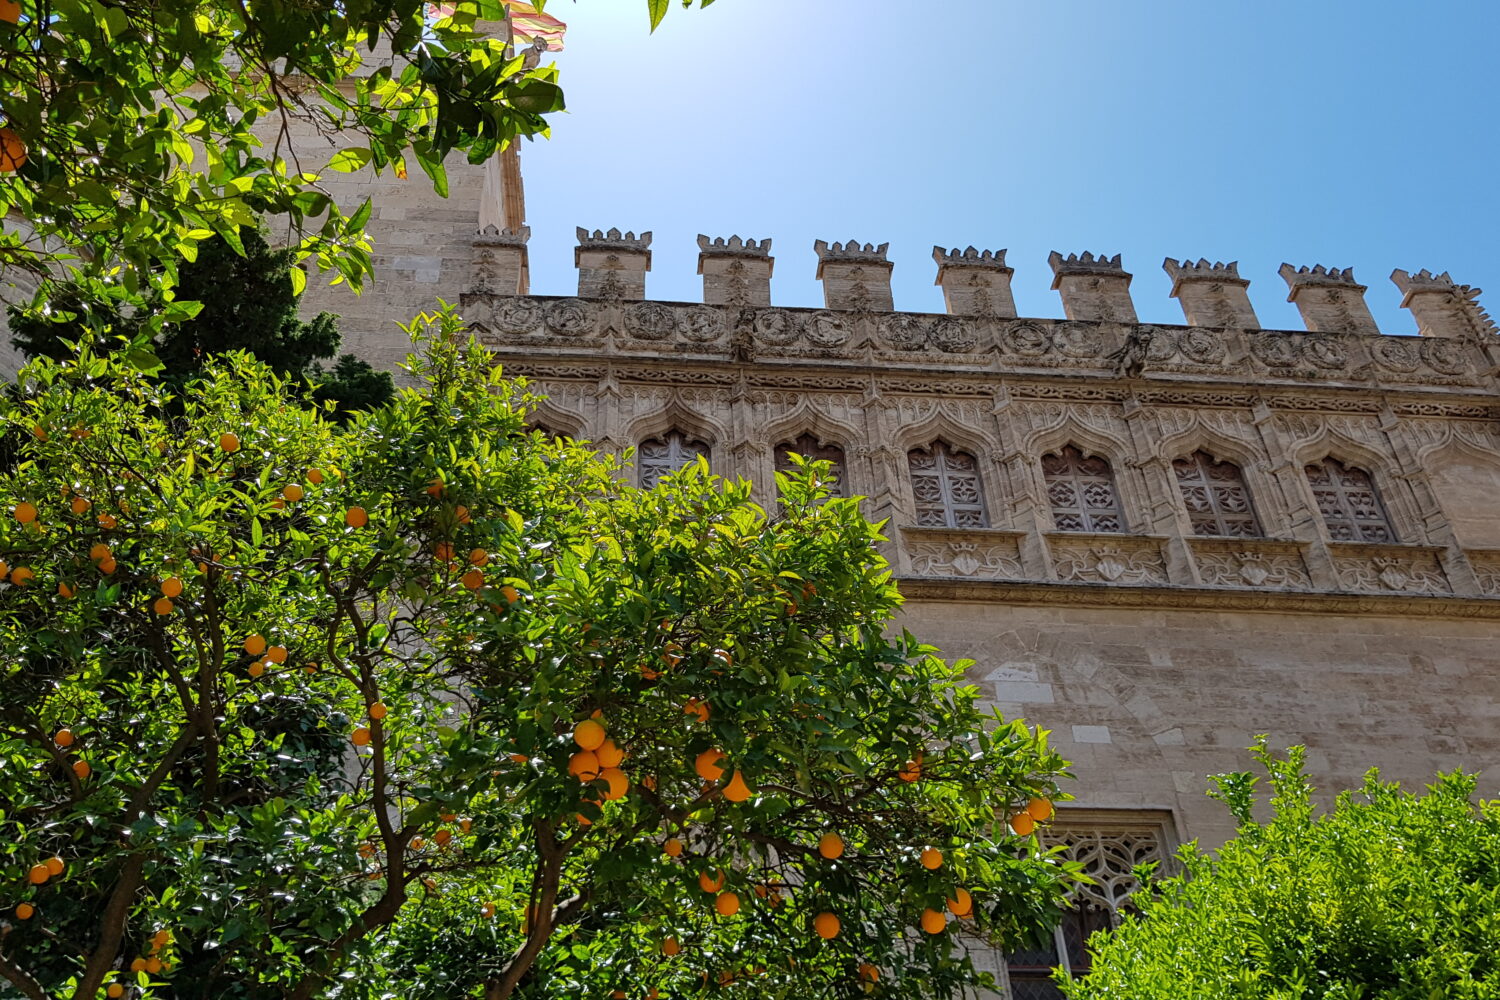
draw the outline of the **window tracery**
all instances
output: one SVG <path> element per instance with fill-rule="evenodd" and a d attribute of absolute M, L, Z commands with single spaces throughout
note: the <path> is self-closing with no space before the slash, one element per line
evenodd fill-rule
<path fill-rule="evenodd" d="M 638 448 L 636 457 L 641 487 L 647 490 L 655 487 L 664 477 L 685 467 L 700 456 L 707 460 L 710 455 L 709 445 L 691 438 L 682 432 L 674 430 L 659 437 L 643 441 Z"/>
<path fill-rule="evenodd" d="M 1077 447 L 1070 445 L 1058 452 L 1044 455 L 1042 465 L 1048 498 L 1057 531 L 1124 533 L 1126 529 L 1111 468 L 1107 460 L 1098 456 L 1085 457 Z"/>
<path fill-rule="evenodd" d="M 1194 534 L 1209 536 L 1258 537 L 1263 535 L 1241 469 L 1232 462 L 1217 461 L 1205 451 L 1199 450 L 1187 457 L 1174 460 L 1172 465 Z"/>
<path fill-rule="evenodd" d="M 794 440 L 782 442 L 775 447 L 775 469 L 779 472 L 792 472 L 795 468 L 790 459 L 792 452 L 811 460 L 821 460 L 831 462 L 833 480 L 827 484 L 831 495 L 841 497 L 850 495 L 845 488 L 846 474 L 845 453 L 838 445 L 825 445 L 813 434 L 809 432 L 800 435 Z"/>
<path fill-rule="evenodd" d="M 908 454 L 909 467 L 916 504 L 916 523 L 921 526 L 960 528 L 988 526 L 977 459 L 972 455 L 953 448 L 940 439 L 927 449 L 912 449 Z"/>
<path fill-rule="evenodd" d="M 1391 542 L 1397 540 L 1386 512 L 1369 474 L 1363 470 L 1346 465 L 1330 455 L 1318 463 L 1306 465 L 1305 472 L 1331 539 L 1336 541 Z"/>

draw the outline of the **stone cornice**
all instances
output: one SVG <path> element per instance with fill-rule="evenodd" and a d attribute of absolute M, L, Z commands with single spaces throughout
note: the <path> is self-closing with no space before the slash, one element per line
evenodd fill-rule
<path fill-rule="evenodd" d="M 1174 586 L 1116 586 L 1111 584 L 981 581 L 953 578 L 928 578 L 898 576 L 896 581 L 907 602 L 928 601 L 1088 607 L 1284 613 L 1326 616 L 1332 614 L 1401 617 L 1500 620 L 1500 600 L 1489 598 L 1381 595 L 1346 593 L 1279 592 Z"/>

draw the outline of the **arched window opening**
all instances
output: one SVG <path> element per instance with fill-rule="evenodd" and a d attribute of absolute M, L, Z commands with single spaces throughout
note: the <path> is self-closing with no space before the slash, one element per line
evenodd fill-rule
<path fill-rule="evenodd" d="M 940 439 L 927 449 L 913 449 L 908 453 L 909 467 L 916 504 L 916 521 L 919 526 L 963 528 L 988 526 L 977 459 L 973 455 L 954 449 Z"/>
<path fill-rule="evenodd" d="M 1318 463 L 1306 465 L 1305 471 L 1331 539 L 1336 541 L 1391 542 L 1397 539 L 1369 474 L 1363 470 L 1345 465 L 1339 460 L 1330 456 Z"/>
<path fill-rule="evenodd" d="M 711 456 L 708 444 L 691 438 L 679 431 L 673 430 L 661 436 L 643 441 L 637 449 L 636 459 L 641 488 L 652 489 L 666 476 L 683 468 L 701 456 L 706 460 Z"/>
<path fill-rule="evenodd" d="M 1057 531 L 1124 533 L 1126 529 L 1110 465 L 1106 459 L 1096 456 L 1085 457 L 1077 447 L 1070 445 L 1058 452 L 1046 455 L 1041 460 L 1048 497 Z"/>
<path fill-rule="evenodd" d="M 810 460 L 827 461 L 831 463 L 833 480 L 827 484 L 832 496 L 844 497 L 850 495 L 845 487 L 846 475 L 845 455 L 843 449 L 836 445 L 825 445 L 811 432 L 799 435 L 796 439 L 778 444 L 774 449 L 775 467 L 778 472 L 792 472 L 795 468 L 789 456 L 794 452 Z"/>
<path fill-rule="evenodd" d="M 1205 451 L 1197 450 L 1190 457 L 1173 460 L 1172 465 L 1194 535 L 1206 536 L 1261 537 L 1262 532 L 1240 467 L 1228 461 L 1217 461 Z"/>

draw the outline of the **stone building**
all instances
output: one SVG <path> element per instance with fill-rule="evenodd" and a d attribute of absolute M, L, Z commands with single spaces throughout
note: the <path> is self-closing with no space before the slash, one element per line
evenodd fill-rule
<path fill-rule="evenodd" d="M 1131 890 L 1130 868 L 1193 838 L 1212 846 L 1233 833 L 1224 809 L 1206 798 L 1207 774 L 1245 768 L 1254 734 L 1308 746 L 1312 777 L 1326 791 L 1353 786 L 1369 766 L 1418 786 L 1440 769 L 1492 767 L 1500 752 L 1500 336 L 1470 288 L 1425 271 L 1392 276 L 1422 335 L 1382 336 L 1350 269 L 1281 268 L 1306 330 L 1262 330 L 1236 264 L 1166 260 L 1184 325 L 1138 323 L 1121 257 L 1052 254 L 1050 263 L 1065 319 L 1016 317 L 1005 251 L 934 250 L 946 315 L 894 312 L 886 247 L 855 241 L 814 245 L 826 307 L 806 310 L 772 305 L 772 241 L 699 237 L 702 303 L 652 301 L 646 290 L 652 234 L 578 229 L 578 296 L 528 296 L 527 231 L 458 232 L 455 219 L 426 275 L 429 292 L 454 300 L 508 372 L 529 377 L 546 396 L 537 424 L 613 452 L 635 449 L 635 475 L 645 484 L 703 454 L 718 473 L 752 478 L 764 502 L 790 451 L 833 461 L 844 493 L 865 496 L 868 517 L 888 520 L 888 554 L 908 599 L 902 624 L 975 665 L 972 676 L 998 708 L 1048 727 L 1079 777 L 1053 831 L 1097 877 L 1049 951 L 994 960 L 1017 1000 L 1058 996 L 1045 976 L 1059 962 L 1082 969 L 1086 933 L 1110 921 Z M 401 347 L 366 330 L 358 343 L 379 360 Z M 402 275 L 396 300 L 410 309 L 413 277 Z M 383 308 L 378 281 L 365 308 Z"/>

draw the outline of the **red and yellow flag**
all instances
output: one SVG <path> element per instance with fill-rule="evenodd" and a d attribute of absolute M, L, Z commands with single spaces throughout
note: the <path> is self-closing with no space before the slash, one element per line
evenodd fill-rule
<path fill-rule="evenodd" d="M 512 27 L 512 44 L 517 48 L 528 48 L 540 41 L 547 51 L 560 51 L 564 48 L 563 37 L 567 27 L 565 23 L 555 17 L 539 12 L 533 4 L 524 0 L 500 0 L 508 8 Z M 454 3 L 434 3 L 429 6 L 430 14 L 437 19 L 452 16 L 455 10 Z"/>

